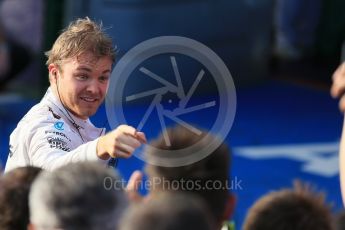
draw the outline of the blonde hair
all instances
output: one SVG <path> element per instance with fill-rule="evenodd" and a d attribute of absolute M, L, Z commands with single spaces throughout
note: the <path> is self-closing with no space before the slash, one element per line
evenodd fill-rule
<path fill-rule="evenodd" d="M 109 57 L 114 63 L 115 59 L 115 49 L 113 46 L 111 38 L 105 33 L 102 27 L 102 23 L 98 24 L 86 17 L 84 20 L 80 18 L 70 23 L 68 27 L 62 32 L 53 45 L 51 50 L 44 52 L 48 59 L 46 63 L 48 67 L 48 65 L 52 63 L 56 63 L 57 64 L 63 60 L 70 58 L 77 57 L 81 54 L 85 52 L 90 52 L 94 54 L 96 58 L 105 57 Z"/>

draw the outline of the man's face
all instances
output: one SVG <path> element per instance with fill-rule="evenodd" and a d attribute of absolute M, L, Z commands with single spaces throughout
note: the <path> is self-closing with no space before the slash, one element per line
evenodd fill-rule
<path fill-rule="evenodd" d="M 60 97 L 62 102 L 67 109 L 76 116 L 82 119 L 86 119 L 96 113 L 98 108 L 104 99 L 108 88 L 111 72 L 112 60 L 108 57 L 104 57 L 97 59 L 90 53 L 84 53 L 79 56 L 63 61 L 61 65 L 61 71 L 58 71 L 56 84 L 57 86 L 57 97 Z"/>

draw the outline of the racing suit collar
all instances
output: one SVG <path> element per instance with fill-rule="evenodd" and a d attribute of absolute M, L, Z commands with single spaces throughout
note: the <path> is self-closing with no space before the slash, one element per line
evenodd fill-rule
<path fill-rule="evenodd" d="M 66 112 L 67 108 L 64 107 L 59 99 L 57 98 L 56 97 L 52 91 L 51 87 L 49 87 L 46 92 L 42 100 L 47 100 L 49 101 L 55 106 L 59 109 L 59 114 L 60 112 L 69 120 Z M 73 118 L 74 121 L 79 127 L 84 128 L 85 125 L 91 123 L 89 119 L 84 120 L 80 118 L 77 117 L 70 112 L 69 111 L 69 115 Z"/>

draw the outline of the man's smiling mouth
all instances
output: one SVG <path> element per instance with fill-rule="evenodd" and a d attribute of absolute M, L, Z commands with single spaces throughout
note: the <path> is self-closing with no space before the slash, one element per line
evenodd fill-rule
<path fill-rule="evenodd" d="M 98 101 L 98 98 L 88 97 L 80 97 L 82 100 L 90 103 Z"/>

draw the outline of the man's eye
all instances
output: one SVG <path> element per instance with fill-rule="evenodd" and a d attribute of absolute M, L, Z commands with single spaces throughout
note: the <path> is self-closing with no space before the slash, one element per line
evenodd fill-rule
<path fill-rule="evenodd" d="M 87 80 L 88 78 L 88 76 L 84 75 L 78 75 L 75 77 L 79 80 Z"/>
<path fill-rule="evenodd" d="M 109 77 L 107 76 L 102 76 L 98 79 L 102 82 L 107 82 L 109 79 Z"/>

